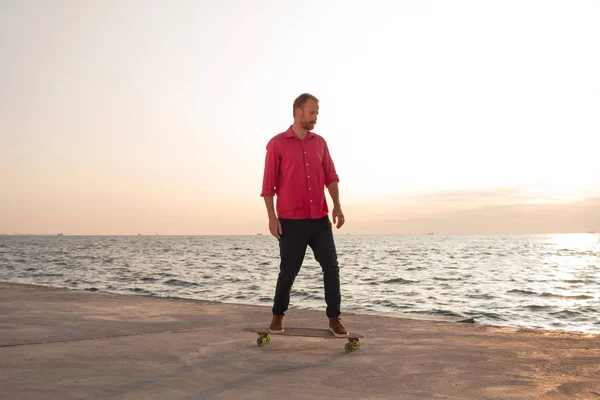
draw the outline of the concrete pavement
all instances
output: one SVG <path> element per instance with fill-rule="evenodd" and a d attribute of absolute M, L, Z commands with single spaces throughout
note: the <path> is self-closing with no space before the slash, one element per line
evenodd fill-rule
<path fill-rule="evenodd" d="M 214 303 L 191 300 L 86 292 L 27 285 L 0 283 L 0 400 L 141 399 L 534 399 L 600 399 L 600 335 L 496 327 L 475 324 L 349 314 L 343 316 L 346 327 L 365 335 L 360 350 L 345 354 L 342 340 L 272 336 L 270 344 L 258 348 L 255 334 L 243 332 L 242 327 L 268 324 L 270 307 Z M 285 320 L 286 326 L 327 327 L 324 312 L 291 309 Z"/>

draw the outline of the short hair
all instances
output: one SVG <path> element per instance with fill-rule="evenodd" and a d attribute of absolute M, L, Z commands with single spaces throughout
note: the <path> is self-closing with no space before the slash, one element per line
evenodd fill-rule
<path fill-rule="evenodd" d="M 295 110 L 298 108 L 302 108 L 309 99 L 313 100 L 318 103 L 319 103 L 319 101 L 316 97 L 311 94 L 307 93 L 303 93 L 294 100 L 293 107 L 293 115 L 295 118 Z"/>

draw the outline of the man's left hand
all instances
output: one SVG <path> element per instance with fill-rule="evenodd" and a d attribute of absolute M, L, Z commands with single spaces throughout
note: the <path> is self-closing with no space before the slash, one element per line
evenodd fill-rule
<path fill-rule="evenodd" d="M 344 215 L 340 207 L 334 207 L 333 211 L 332 212 L 333 223 L 336 224 L 336 228 L 340 228 L 344 225 L 345 221 Z"/>

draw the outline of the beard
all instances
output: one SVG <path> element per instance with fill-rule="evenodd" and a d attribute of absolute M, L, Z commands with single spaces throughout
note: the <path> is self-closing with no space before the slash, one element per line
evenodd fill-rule
<path fill-rule="evenodd" d="M 314 129 L 315 125 L 316 125 L 316 121 L 305 121 L 307 122 L 302 122 L 302 126 L 304 130 L 305 129 L 309 131 L 313 129 Z"/>

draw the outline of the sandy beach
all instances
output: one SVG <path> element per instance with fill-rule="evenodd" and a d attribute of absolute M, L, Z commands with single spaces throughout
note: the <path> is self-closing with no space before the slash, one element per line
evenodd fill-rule
<path fill-rule="evenodd" d="M 276 399 L 600 399 L 600 335 L 539 330 L 507 328 L 469 323 L 349 314 L 344 314 L 344 321 L 351 330 L 365 334 L 360 350 L 344 353 L 344 340 L 331 340 L 272 336 L 271 342 L 263 347 L 256 346 L 256 335 L 241 331 L 244 327 L 266 324 L 270 316 L 269 307 L 205 302 L 193 300 L 87 292 L 28 285 L 0 283 L 0 399 L 11 399 Z M 286 317 L 286 326 L 324 327 L 327 323 L 321 311 L 291 310 Z"/>

